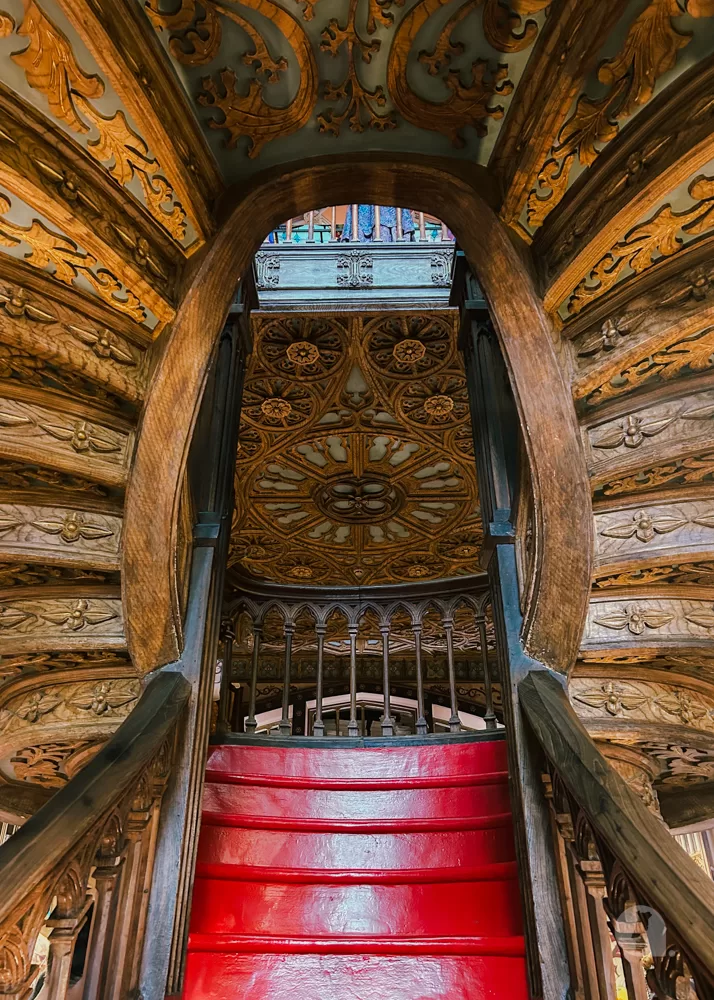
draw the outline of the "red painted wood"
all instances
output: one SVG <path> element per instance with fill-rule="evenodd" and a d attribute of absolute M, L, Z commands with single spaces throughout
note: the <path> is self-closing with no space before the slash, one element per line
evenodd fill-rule
<path fill-rule="evenodd" d="M 298 991 L 309 1000 L 527 1000 L 520 906 L 507 792 L 505 743 L 480 742 L 370 749 L 330 749 L 230 746 L 216 747 L 210 753 L 191 922 L 185 1000 L 227 1000 L 244 996 L 257 1000 L 286 1000 Z"/>

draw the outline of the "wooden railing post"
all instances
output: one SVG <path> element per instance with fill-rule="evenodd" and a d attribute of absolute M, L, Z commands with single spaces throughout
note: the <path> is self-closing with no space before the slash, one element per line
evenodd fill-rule
<path fill-rule="evenodd" d="M 107 963 L 111 942 L 112 918 L 115 908 L 115 898 L 124 859 L 119 852 L 106 855 L 102 846 L 97 857 L 97 866 L 94 871 L 96 895 L 90 943 L 84 985 L 83 1000 L 100 1000 L 104 997 L 107 972 Z"/>

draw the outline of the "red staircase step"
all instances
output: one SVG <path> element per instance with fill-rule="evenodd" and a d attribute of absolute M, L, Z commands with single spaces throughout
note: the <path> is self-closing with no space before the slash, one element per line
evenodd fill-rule
<path fill-rule="evenodd" d="M 193 903 L 185 1000 L 225 1000 L 244 996 L 256 1000 L 287 1000 L 299 989 L 308 1000 L 517 1000 L 526 1000 L 524 947 L 507 786 L 505 745 L 501 739 L 374 748 L 231 745 L 214 747 L 210 754 Z"/>

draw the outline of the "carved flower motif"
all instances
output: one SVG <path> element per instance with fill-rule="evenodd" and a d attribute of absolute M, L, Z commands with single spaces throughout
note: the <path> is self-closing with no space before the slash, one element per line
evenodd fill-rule
<path fill-rule="evenodd" d="M 688 524 L 687 518 L 671 516 L 665 516 L 654 518 L 645 510 L 639 510 L 632 517 L 632 521 L 624 524 L 614 526 L 601 532 L 603 536 L 619 538 L 629 538 L 636 536 L 638 540 L 644 543 L 652 541 L 656 534 L 662 534 L 674 531 Z"/>
<path fill-rule="evenodd" d="M 673 620 L 674 615 L 655 610 L 643 609 L 633 606 L 593 620 L 596 624 L 610 629 L 619 630 L 628 629 L 633 635 L 642 635 L 646 628 L 656 629 L 664 626 Z"/>
<path fill-rule="evenodd" d="M 0 292 L 0 304 L 6 313 L 13 318 L 26 318 L 41 322 L 54 322 L 55 317 L 31 304 L 27 291 L 23 288 L 8 292 Z"/>
<path fill-rule="evenodd" d="M 575 700 L 594 708 L 603 709 L 615 717 L 622 715 L 624 711 L 631 711 L 641 706 L 647 701 L 647 697 L 639 694 L 628 693 L 627 688 L 610 681 L 598 687 L 574 695 Z"/>
<path fill-rule="evenodd" d="M 665 712 L 679 718 L 684 725 L 695 725 L 697 721 L 710 714 L 708 708 L 699 704 L 694 700 L 689 692 L 683 691 L 673 691 L 672 693 L 659 697 L 656 702 Z"/>
<path fill-rule="evenodd" d="M 89 691 L 78 696 L 68 703 L 74 706 L 89 711 L 98 716 L 105 715 L 113 709 L 120 707 L 136 700 L 136 695 L 131 691 L 124 689 L 114 689 L 110 683 L 105 681 L 97 684 Z"/>
<path fill-rule="evenodd" d="M 36 692 L 31 694 L 17 708 L 13 709 L 13 713 L 16 717 L 32 724 L 36 723 L 41 717 L 51 712 L 61 703 L 61 699 L 55 695 Z"/>
<path fill-rule="evenodd" d="M 393 351 L 393 356 L 400 364 L 415 364 L 421 360 L 426 354 L 426 347 L 421 341 L 414 339 L 406 339 L 394 344 Z"/>
<path fill-rule="evenodd" d="M 289 360 L 294 364 L 300 366 L 311 365 L 320 360 L 320 351 L 318 347 L 308 341 L 296 341 L 288 346 L 286 353 Z"/>
<path fill-rule="evenodd" d="M 72 448 L 77 452 L 93 451 L 99 453 L 112 453 L 120 450 L 120 446 L 115 442 L 107 439 L 97 434 L 86 421 L 78 419 L 70 429 L 59 425 L 41 425 L 42 429 L 59 440 L 69 442 Z"/>
<path fill-rule="evenodd" d="M 445 418 L 454 410 L 454 401 L 450 396 L 439 394 L 426 399 L 424 403 L 424 410 L 429 414 L 437 418 Z"/>
<path fill-rule="evenodd" d="M 42 619 L 54 624 L 63 625 L 65 630 L 74 632 L 83 630 L 88 625 L 96 625 L 113 619 L 117 617 L 116 613 L 107 611 L 97 611 L 91 610 L 90 602 L 86 600 L 78 600 L 72 609 L 42 614 Z"/>
<path fill-rule="evenodd" d="M 121 364 L 132 366 L 136 366 L 137 362 L 136 358 L 129 348 L 113 333 L 104 327 L 101 331 L 86 330 L 72 325 L 70 328 L 83 343 L 91 348 L 98 357 L 111 359 Z"/>
<path fill-rule="evenodd" d="M 645 421 L 642 417 L 635 415 L 629 415 L 620 423 L 618 427 L 608 432 L 601 438 L 593 442 L 594 448 L 607 449 L 617 448 L 623 445 L 628 448 L 635 448 L 640 446 L 646 438 L 652 437 L 660 433 L 674 421 L 678 414 L 674 414 L 667 417 L 649 421 Z"/>
<path fill-rule="evenodd" d="M 11 629 L 16 628 L 36 617 L 29 612 L 25 612 L 15 608 L 4 606 L 0 606 L 0 628 L 5 629 Z"/>
<path fill-rule="evenodd" d="M 617 348 L 624 337 L 631 332 L 629 324 L 620 318 L 615 319 L 609 318 L 604 321 L 598 334 L 588 340 L 578 353 L 578 357 L 594 357 L 603 352 L 609 352 Z"/>
<path fill-rule="evenodd" d="M 71 544 L 81 539 L 98 539 L 113 536 L 113 531 L 105 526 L 87 522 L 83 514 L 68 512 L 63 520 L 48 520 L 32 522 L 33 526 L 49 534 L 57 534 L 66 544 Z"/>

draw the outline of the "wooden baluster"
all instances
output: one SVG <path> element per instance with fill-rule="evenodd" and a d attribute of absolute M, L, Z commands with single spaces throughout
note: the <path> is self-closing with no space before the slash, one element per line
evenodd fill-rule
<path fill-rule="evenodd" d="M 315 718 L 313 728 L 313 735 L 317 737 L 323 737 L 325 728 L 322 714 L 323 706 L 323 672 L 324 642 L 326 631 L 326 623 L 317 623 L 316 627 L 317 641 L 317 671 L 316 704 Z"/>
<path fill-rule="evenodd" d="M 355 204 L 351 206 L 351 220 L 352 224 L 351 229 L 352 234 L 351 239 L 352 242 L 359 242 L 358 221 L 358 206 Z"/>
<path fill-rule="evenodd" d="M 381 210 L 380 206 L 375 206 L 374 215 L 374 229 L 373 240 L 376 242 L 382 242 L 381 229 Z"/>
<path fill-rule="evenodd" d="M 366 708 L 364 704 L 360 704 L 360 735 L 363 737 L 367 735 L 366 728 Z"/>
<path fill-rule="evenodd" d="M 423 212 L 419 212 L 418 217 L 419 223 L 419 227 L 420 241 L 426 241 L 426 235 L 425 216 Z"/>
<path fill-rule="evenodd" d="M 617 1000 L 616 978 L 612 952 L 612 942 L 604 904 L 606 893 L 606 884 L 601 862 L 596 860 L 581 860 L 579 865 L 587 895 L 587 902 L 595 959 L 599 996 L 600 1000 Z"/>
<path fill-rule="evenodd" d="M 290 243 L 293 241 L 293 220 L 289 219 L 286 223 L 286 241 Z"/>
<path fill-rule="evenodd" d="M 233 703 L 231 713 L 231 732 L 243 733 L 245 729 L 244 724 L 244 717 L 245 719 L 243 700 L 244 702 L 244 684 L 239 684 L 234 690 Z"/>
<path fill-rule="evenodd" d="M 314 232 L 315 226 L 315 211 L 313 210 L 308 213 L 308 233 L 307 242 L 311 243 L 315 243 L 315 236 Z"/>
<path fill-rule="evenodd" d="M 426 735 L 428 732 L 428 726 L 425 716 L 424 705 L 423 674 L 421 652 L 421 641 L 422 625 L 418 622 L 413 622 L 412 627 L 415 643 L 416 680 L 417 688 L 417 714 L 416 731 L 417 735 Z"/>
<path fill-rule="evenodd" d="M 286 621 L 284 626 L 285 646 L 285 653 L 283 683 L 282 702 L 282 710 L 281 719 L 279 725 L 279 731 L 281 736 L 290 737 L 292 729 L 289 715 L 290 697 L 290 684 L 291 668 L 292 642 L 294 631 L 294 623 L 291 621 Z"/>
<path fill-rule="evenodd" d="M 449 615 L 443 618 L 443 626 L 446 638 L 448 671 L 451 708 L 451 716 L 449 720 L 449 726 L 450 732 L 454 733 L 462 731 L 458 711 L 458 706 L 453 649 L 453 620 Z"/>
<path fill-rule="evenodd" d="M 331 241 L 334 242 L 337 240 L 336 206 L 333 206 L 331 210 Z"/>
<path fill-rule="evenodd" d="M 612 922 L 617 943 L 621 954 L 623 973 L 628 996 L 628 1000 L 649 1000 L 650 993 L 647 987 L 643 959 L 649 949 L 645 927 L 639 920 L 634 922 L 614 919 Z"/>
<path fill-rule="evenodd" d="M 357 703 L 356 699 L 357 689 L 357 661 L 356 648 L 357 642 L 358 624 L 354 623 L 348 625 L 348 630 L 350 641 L 350 670 L 349 674 L 350 696 L 350 716 L 348 726 L 348 737 L 359 737 L 359 731 L 356 714 Z"/>
<path fill-rule="evenodd" d="M 336 706 L 335 713 L 335 734 L 338 738 L 341 734 L 340 729 L 340 708 Z"/>
<path fill-rule="evenodd" d="M 235 638 L 234 626 L 229 620 L 223 623 L 223 661 L 221 677 L 219 708 L 217 724 L 217 734 L 224 734 L 230 732 L 230 711 L 233 643 Z"/>
<path fill-rule="evenodd" d="M 493 694 L 489 663 L 488 658 L 488 649 L 486 623 L 484 616 L 478 616 L 476 622 L 478 627 L 481 650 L 482 667 L 484 679 L 485 701 L 486 708 L 484 718 L 487 730 L 495 730 L 497 727 L 497 722 L 493 707 Z"/>
<path fill-rule="evenodd" d="M 394 722 L 391 716 L 390 695 L 389 660 L 389 642 L 390 628 L 388 623 L 380 627 L 383 649 L 383 683 L 384 705 L 384 713 L 381 726 L 381 736 L 394 736 Z"/>
<path fill-rule="evenodd" d="M 65 912 L 60 903 L 45 924 L 52 929 L 49 939 L 48 972 L 43 996 L 50 1000 L 64 1000 L 67 994 L 72 963 L 77 938 L 84 926 L 94 899 L 89 893 L 85 898 L 79 910 Z"/>
<path fill-rule="evenodd" d="M 114 911 L 114 902 L 123 861 L 120 842 L 121 832 L 117 826 L 109 837 L 105 835 L 96 858 L 97 866 L 94 871 L 94 878 L 96 895 L 90 941 L 89 945 L 83 994 L 83 1000 L 102 1000 L 106 984 L 107 966 L 111 943 L 109 936 L 110 924 Z"/>
<path fill-rule="evenodd" d="M 403 224 L 402 215 L 403 209 L 397 207 L 396 212 L 396 237 L 398 242 L 402 242 L 404 237 L 403 232 Z"/>
<path fill-rule="evenodd" d="M 442 242 L 448 242 L 448 234 L 446 225 L 442 221 L 441 226 L 441 232 L 440 236 Z"/>
<path fill-rule="evenodd" d="M 257 725 L 255 714 L 256 708 L 259 656 L 262 634 L 262 623 L 254 623 L 253 628 L 253 645 L 251 675 L 248 718 L 246 722 L 246 733 L 251 734 L 255 733 Z"/>

